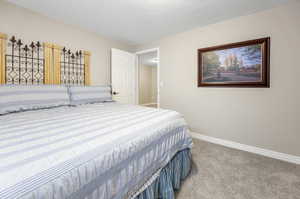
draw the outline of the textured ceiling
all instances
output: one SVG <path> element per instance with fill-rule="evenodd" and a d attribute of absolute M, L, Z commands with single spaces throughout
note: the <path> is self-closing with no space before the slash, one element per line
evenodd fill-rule
<path fill-rule="evenodd" d="M 243 15 L 249 14 L 276 6 L 291 0 L 6 0 L 12 3 L 30 9 L 54 19 L 62 21 L 68 24 L 72 24 L 107 37 L 133 45 L 144 44 L 161 38 L 168 35 L 188 30 L 192 28 L 202 26 Z"/>

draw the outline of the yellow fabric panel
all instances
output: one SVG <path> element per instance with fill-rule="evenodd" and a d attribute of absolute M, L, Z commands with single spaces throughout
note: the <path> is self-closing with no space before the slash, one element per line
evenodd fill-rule
<path fill-rule="evenodd" d="M 7 39 L 7 35 L 3 33 L 0 33 L 0 39 L 5 39 L 6 40 Z"/>
<path fill-rule="evenodd" d="M 61 60 L 61 51 L 62 47 L 57 45 L 53 45 L 53 84 L 61 84 L 61 62 L 60 64 Z"/>
<path fill-rule="evenodd" d="M 85 85 L 91 85 L 90 72 L 90 59 L 91 53 L 87 51 L 84 51 L 84 63 L 85 71 L 84 69 L 85 73 Z"/>
<path fill-rule="evenodd" d="M 60 84 L 61 75 L 60 64 L 60 58 L 61 58 L 60 54 L 62 47 L 60 46 L 48 43 L 44 43 L 44 49 L 45 69 L 44 73 L 45 77 L 45 84 Z"/>
<path fill-rule="evenodd" d="M 53 84 L 53 53 L 52 44 L 46 43 L 44 43 L 44 57 L 45 61 L 44 68 L 44 84 Z"/>
<path fill-rule="evenodd" d="M 61 46 L 49 43 L 43 43 L 44 51 L 44 61 L 45 59 L 44 68 L 44 84 L 61 84 L 61 52 L 62 48 Z M 5 62 L 6 46 L 7 35 L 0 33 L 0 84 L 5 84 L 6 82 Z M 84 82 L 85 80 L 85 85 L 91 85 L 90 66 L 90 58 L 91 54 L 88 50 L 83 52 L 84 56 L 84 69 L 85 74 Z"/>
<path fill-rule="evenodd" d="M 6 35 L 2 33 L 0 33 L 0 84 L 4 84 L 6 83 L 6 79 L 4 78 L 6 78 L 5 65 L 5 61 L 6 47 L 6 43 L 7 35 Z"/>

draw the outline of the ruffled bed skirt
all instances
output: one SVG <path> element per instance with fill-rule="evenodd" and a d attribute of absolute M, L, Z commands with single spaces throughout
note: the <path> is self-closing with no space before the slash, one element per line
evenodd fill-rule
<path fill-rule="evenodd" d="M 185 149 L 185 150 L 178 152 L 168 164 L 163 168 L 159 174 L 159 175 L 144 191 L 134 198 L 135 199 L 175 199 L 175 191 L 179 189 L 181 184 L 181 181 L 185 179 L 189 174 L 191 169 L 191 154 L 190 149 Z"/>

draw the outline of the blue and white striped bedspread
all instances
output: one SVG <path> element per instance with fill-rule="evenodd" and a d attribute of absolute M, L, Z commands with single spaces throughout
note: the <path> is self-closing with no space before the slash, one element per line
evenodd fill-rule
<path fill-rule="evenodd" d="M 120 199 L 127 198 L 142 186 L 144 182 L 148 179 L 159 169 L 165 166 L 175 153 L 192 145 L 191 139 L 187 134 L 187 126 L 181 115 L 173 111 L 158 109 L 146 108 L 138 106 L 109 103 L 101 104 L 84 105 L 77 107 L 63 107 L 46 110 L 31 111 L 0 116 L 0 199 L 7 199 Z"/>

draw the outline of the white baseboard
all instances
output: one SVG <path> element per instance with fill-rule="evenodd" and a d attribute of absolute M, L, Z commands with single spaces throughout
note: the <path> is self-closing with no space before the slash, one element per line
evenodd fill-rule
<path fill-rule="evenodd" d="M 192 132 L 189 134 L 194 138 L 198 139 L 212 143 L 236 149 L 253 153 L 272 158 L 300 165 L 300 157 L 298 156 L 291 155 L 274 151 L 261 148 L 248 145 L 242 144 L 235 142 L 221 139 L 208 136 Z"/>
<path fill-rule="evenodd" d="M 141 104 L 141 106 L 146 106 L 157 105 L 157 103 L 149 103 L 145 104 Z"/>

